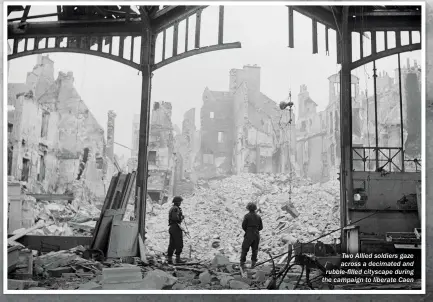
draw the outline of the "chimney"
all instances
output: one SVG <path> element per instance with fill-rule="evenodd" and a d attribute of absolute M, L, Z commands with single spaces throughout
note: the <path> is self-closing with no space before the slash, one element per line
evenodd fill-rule
<path fill-rule="evenodd" d="M 115 111 L 111 110 L 109 111 L 108 112 L 107 131 L 107 146 L 106 151 L 107 149 L 107 157 L 112 161 L 114 161 L 114 140 L 115 120 L 116 116 Z"/>

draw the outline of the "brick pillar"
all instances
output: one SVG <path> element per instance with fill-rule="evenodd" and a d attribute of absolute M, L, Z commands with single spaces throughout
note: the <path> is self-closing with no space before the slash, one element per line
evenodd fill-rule
<path fill-rule="evenodd" d="M 107 155 L 108 158 L 113 161 L 114 159 L 114 138 L 115 122 L 116 114 L 111 109 L 108 113 L 107 130 L 107 145 L 106 149 Z"/>

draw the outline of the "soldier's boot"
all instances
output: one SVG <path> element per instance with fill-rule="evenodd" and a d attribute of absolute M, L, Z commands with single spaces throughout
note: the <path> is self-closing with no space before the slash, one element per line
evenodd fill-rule
<path fill-rule="evenodd" d="M 173 264 L 173 260 L 172 257 L 167 257 L 166 259 L 168 264 Z"/>
<path fill-rule="evenodd" d="M 181 259 L 180 256 L 176 256 L 176 263 L 178 264 L 182 264 L 188 262 L 186 261 Z"/>

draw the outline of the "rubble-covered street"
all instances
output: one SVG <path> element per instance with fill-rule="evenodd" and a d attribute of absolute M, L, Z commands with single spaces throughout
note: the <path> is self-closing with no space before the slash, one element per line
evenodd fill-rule
<path fill-rule="evenodd" d="M 223 254 L 233 262 L 239 262 L 240 250 L 243 237 L 243 231 L 241 227 L 243 216 L 247 213 L 246 204 L 252 201 L 258 202 L 259 213 L 262 217 L 264 227 L 261 236 L 259 259 L 268 259 L 266 252 L 277 255 L 287 250 L 287 243 L 291 241 L 299 241 L 305 243 L 317 237 L 340 227 L 339 216 L 339 181 L 331 181 L 326 183 L 313 185 L 304 180 L 296 179 L 292 182 L 292 202 L 299 215 L 295 218 L 282 209 L 289 201 L 289 177 L 283 174 L 279 175 L 265 174 L 242 174 L 218 180 L 199 183 L 198 187 L 192 196 L 185 196 L 182 206 L 185 217 L 185 223 L 190 232 L 190 238 L 185 235 L 184 253 L 194 258 L 211 260 L 217 252 Z M 167 214 L 172 204 L 168 203 L 161 206 L 154 206 L 147 220 L 147 244 L 150 250 L 156 253 L 166 252 L 168 240 Z M 331 235 L 320 240 L 326 243 L 333 243 L 335 238 L 339 238 L 341 232 L 336 232 Z"/>
<path fill-rule="evenodd" d="M 272 266 L 268 263 L 252 270 L 247 269 L 242 276 L 239 269 L 240 248 L 243 236 L 241 221 L 246 212 L 245 205 L 251 201 L 257 202 L 263 220 L 264 228 L 262 232 L 258 261 L 269 260 L 268 251 L 274 256 L 286 252 L 288 244 L 298 241 L 305 243 L 325 233 L 339 228 L 338 180 L 312 186 L 308 181 L 297 178 L 292 180 L 292 214 L 284 210 L 289 203 L 290 180 L 288 175 L 256 174 L 243 174 L 206 182 L 200 180 L 194 193 L 190 196 L 184 196 L 183 210 L 186 216 L 185 225 L 190 234 L 184 237 L 184 250 L 182 257 L 189 261 L 185 265 L 167 265 L 165 257 L 168 241 L 167 213 L 172 204 L 169 202 L 162 205 L 149 204 L 147 216 L 147 231 L 145 243 L 147 263 L 143 263 L 138 257 L 130 257 L 122 261 L 118 259 L 99 259 L 86 254 L 86 247 L 79 246 L 68 251 L 55 251 L 42 255 L 36 251 L 21 250 L 21 262 L 12 274 L 11 286 L 20 289 L 53 289 L 57 290 L 88 289 L 256 289 L 266 288 L 266 282 L 270 277 Z M 26 234 L 70 236 L 92 235 L 100 211 L 78 183 L 74 187 L 75 199 L 71 202 L 36 202 L 31 198 L 27 198 L 34 208 L 35 225 L 43 225 Z M 288 275 L 281 289 L 292 289 L 301 271 L 296 266 Z M 21 279 L 29 264 L 32 263 L 33 282 Z M 321 240 L 331 244 L 339 235 L 338 231 Z M 307 199 L 317 201 L 312 204 L 304 203 Z M 283 257 L 280 264 L 284 265 L 287 260 Z M 129 215 L 125 214 L 124 220 L 129 220 Z M 23 229 L 14 232 L 19 234 Z"/>

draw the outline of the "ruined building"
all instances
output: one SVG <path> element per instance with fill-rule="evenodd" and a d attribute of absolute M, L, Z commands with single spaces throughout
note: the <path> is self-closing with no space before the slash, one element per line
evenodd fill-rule
<path fill-rule="evenodd" d="M 203 105 L 201 109 L 201 147 L 199 159 L 199 166 L 197 170 L 200 177 L 208 178 L 219 175 L 236 174 L 243 172 L 261 173 L 266 172 L 288 172 L 290 168 L 294 166 L 294 155 L 296 151 L 294 147 L 295 135 L 289 135 L 292 131 L 288 122 L 289 118 L 288 111 L 281 111 L 275 102 L 261 92 L 260 86 L 261 76 L 260 67 L 247 65 L 240 69 L 231 69 L 230 74 L 228 91 L 213 91 L 207 88 L 203 92 Z"/>
<path fill-rule="evenodd" d="M 318 112 L 317 109 L 318 104 L 311 99 L 306 85 L 301 85 L 297 100 L 298 118 L 296 122 L 296 129 L 297 163 L 300 168 L 300 176 L 310 178 L 313 182 L 324 181 L 337 178 L 340 161 L 340 91 L 340 78 L 338 73 L 328 77 L 329 85 L 328 103 L 325 110 Z M 359 122 L 356 117 L 359 110 L 359 79 L 352 75 L 352 105 L 354 113 L 353 116 L 354 144 L 358 135 Z"/>
<path fill-rule="evenodd" d="M 29 190 L 35 193 L 55 193 L 62 194 L 71 189 L 71 184 L 76 180 L 84 180 L 88 188 L 98 197 L 105 197 L 105 188 L 115 170 L 112 164 L 113 148 L 113 142 L 111 138 L 114 132 L 114 116 L 109 114 L 109 144 L 107 145 L 103 129 L 98 123 L 76 90 L 73 85 L 74 79 L 72 73 L 59 73 L 57 79 L 54 78 L 54 63 L 49 57 L 38 55 L 36 66 L 27 75 L 26 83 L 14 84 L 8 84 L 8 105 L 12 108 L 8 112 L 8 176 L 26 183 Z"/>
<path fill-rule="evenodd" d="M 171 119 L 172 115 L 172 105 L 168 102 L 154 102 L 151 114 L 150 129 L 148 151 L 148 174 L 147 189 L 149 197 L 155 201 L 167 201 L 168 196 L 173 194 L 173 183 L 175 167 L 174 140 L 173 131 L 173 127 Z M 132 170 L 136 170 L 137 166 L 137 158 L 139 150 L 139 115 L 136 115 L 133 120 L 132 145 L 131 157 L 128 163 L 128 169 Z"/>
<path fill-rule="evenodd" d="M 328 77 L 329 83 L 328 103 L 325 110 L 317 113 L 317 104 L 310 98 L 306 85 L 301 85 L 297 103 L 298 111 L 298 118 L 296 122 L 297 149 L 296 160 L 300 169 L 301 176 L 310 178 L 314 182 L 325 181 L 338 177 L 341 156 L 340 141 L 340 77 L 338 73 Z M 400 106 L 398 69 L 396 68 L 394 78 L 390 77 L 387 72 L 379 72 L 377 78 L 378 144 L 379 148 L 393 148 L 384 150 L 387 156 L 391 152 L 392 160 L 397 166 L 401 166 L 401 154 L 393 157 L 401 146 L 400 117 Z M 359 79 L 352 74 L 352 128 L 353 132 L 352 143 L 357 152 L 353 153 L 355 170 L 375 170 L 375 160 L 367 161 L 365 169 L 360 155 L 367 156 L 371 159 L 375 158 L 373 150 L 375 146 L 375 115 L 374 92 L 361 93 L 359 89 Z M 403 120 L 405 158 L 420 158 L 421 138 L 420 108 L 421 96 L 421 73 L 416 61 L 412 67 L 409 62 L 401 69 L 402 85 Z M 415 169 L 414 164 L 406 163 L 409 169 Z M 385 156 L 379 152 L 379 159 L 386 160 Z M 391 171 L 395 171 L 396 167 L 392 166 Z"/>

